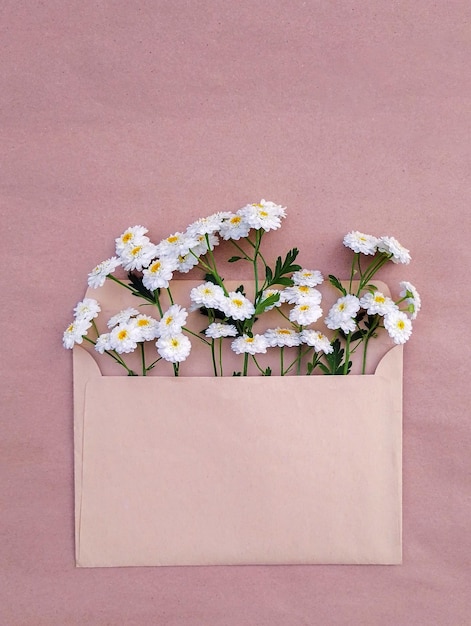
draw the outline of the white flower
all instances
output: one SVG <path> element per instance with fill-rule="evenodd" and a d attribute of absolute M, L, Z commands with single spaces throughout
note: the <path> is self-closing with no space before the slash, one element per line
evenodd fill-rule
<path fill-rule="evenodd" d="M 128 248 L 133 246 L 137 240 L 139 240 L 149 231 L 145 227 L 137 225 L 136 226 L 128 228 L 121 236 L 115 239 L 116 249 L 116 253 L 119 255 Z"/>
<path fill-rule="evenodd" d="M 271 289 L 267 289 L 262 292 L 261 302 L 262 302 L 271 296 L 275 295 L 279 295 L 279 299 L 273 304 L 269 306 L 264 309 L 265 311 L 269 311 L 275 308 L 276 307 L 281 307 L 282 303 L 282 301 L 281 297 L 282 291 L 281 290 L 273 289 L 269 288 Z"/>
<path fill-rule="evenodd" d="M 373 255 L 376 253 L 379 240 L 377 237 L 359 232 L 360 231 L 351 231 L 343 238 L 343 244 L 347 247 L 351 249 L 356 253 L 362 253 L 366 255 Z"/>
<path fill-rule="evenodd" d="M 167 257 L 174 257 L 172 258 L 185 257 L 191 249 L 197 246 L 199 242 L 196 237 L 191 236 L 187 233 L 176 232 L 160 242 L 156 247 L 157 249 L 157 254 L 160 258 Z"/>
<path fill-rule="evenodd" d="M 383 293 L 376 291 L 377 292 L 364 294 L 360 300 L 360 306 L 366 310 L 368 315 L 373 315 L 378 314 L 383 316 L 398 308 L 391 298 L 387 297 Z"/>
<path fill-rule="evenodd" d="M 83 337 L 87 335 L 87 331 L 91 326 L 90 320 L 84 319 L 75 319 L 66 329 L 63 334 L 63 346 L 68 349 L 73 348 L 74 344 L 81 344 L 83 341 Z"/>
<path fill-rule="evenodd" d="M 236 214 L 229 214 L 222 222 L 219 229 L 220 236 L 225 240 L 230 240 L 228 239 L 237 240 L 247 237 L 250 231 L 250 226 L 244 219 L 242 215 Z"/>
<path fill-rule="evenodd" d="M 156 343 L 158 354 L 168 362 L 177 363 L 184 362 L 189 355 L 191 350 L 191 342 L 186 336 L 181 333 L 174 334 L 160 337 Z"/>
<path fill-rule="evenodd" d="M 242 216 L 247 223 L 251 228 L 260 229 L 267 231 L 278 229 L 281 225 L 281 218 L 285 218 L 286 214 L 285 208 L 272 202 L 262 199 L 259 203 L 247 205 L 238 211 L 238 215 Z"/>
<path fill-rule="evenodd" d="M 205 335 L 210 338 L 215 339 L 225 337 L 236 337 L 238 332 L 236 327 L 233 325 L 214 322 L 215 323 L 211 323 L 205 331 Z"/>
<path fill-rule="evenodd" d="M 173 273 L 177 268 L 177 263 L 175 260 L 166 258 L 154 260 L 149 266 L 148 268 L 143 270 L 143 276 L 142 281 L 144 286 L 149 290 L 154 291 L 159 288 L 167 288 L 169 285 L 169 281 L 173 278 Z"/>
<path fill-rule="evenodd" d="M 279 327 L 275 329 L 269 329 L 265 331 L 264 335 L 268 342 L 268 347 L 291 347 L 300 345 L 300 334 L 291 329 L 279 328 Z"/>
<path fill-rule="evenodd" d="M 157 336 L 163 337 L 179 335 L 180 334 L 188 316 L 186 309 L 177 304 L 174 304 L 168 309 L 162 317 L 159 323 Z"/>
<path fill-rule="evenodd" d="M 114 327 L 110 333 L 109 344 L 113 350 L 120 354 L 123 353 L 130 353 L 136 349 L 139 338 L 138 332 L 130 323 L 123 323 Z"/>
<path fill-rule="evenodd" d="M 384 325 L 388 333 L 396 344 L 403 344 L 410 338 L 412 331 L 412 323 L 405 313 L 398 311 L 394 311 L 384 316 Z"/>
<path fill-rule="evenodd" d="M 319 305 L 322 299 L 322 296 L 319 290 L 305 285 L 296 285 L 285 288 L 281 293 L 281 301 L 293 304 L 310 303 Z"/>
<path fill-rule="evenodd" d="M 319 270 L 313 270 L 303 269 L 293 273 L 292 279 L 295 285 L 301 285 L 310 287 L 314 287 L 321 284 L 324 281 L 323 276 Z"/>
<path fill-rule="evenodd" d="M 328 338 L 324 334 L 319 331 L 308 329 L 306 329 L 301 332 L 301 341 L 306 344 L 313 347 L 316 353 L 321 352 L 328 354 L 333 352 L 333 348 Z"/>
<path fill-rule="evenodd" d="M 213 234 L 218 231 L 224 219 L 228 217 L 231 214 L 227 212 L 217 212 L 217 213 L 198 219 L 187 228 L 187 233 L 191 236 L 195 237 L 208 234 Z"/>
<path fill-rule="evenodd" d="M 152 340 L 159 336 L 159 324 L 158 320 L 143 314 L 141 314 L 136 317 L 130 320 L 129 325 L 137 331 L 136 338 L 137 341 L 147 341 Z"/>
<path fill-rule="evenodd" d="M 245 334 L 244 335 L 235 339 L 231 345 L 231 349 L 237 354 L 248 353 L 254 355 L 260 353 L 267 353 L 268 341 L 263 335 L 256 334 L 252 338 Z"/>
<path fill-rule="evenodd" d="M 225 297 L 224 291 L 221 287 L 210 282 L 206 282 L 190 290 L 190 298 L 193 304 L 192 310 L 200 309 L 198 308 L 203 307 L 214 309 L 214 308 L 218 309 L 221 307 Z"/>
<path fill-rule="evenodd" d="M 95 350 L 101 354 L 112 349 L 110 338 L 110 333 L 104 333 L 98 337 L 96 341 Z"/>
<path fill-rule="evenodd" d="M 176 258 L 177 266 L 177 271 L 181 273 L 187 273 L 194 267 L 198 264 L 199 260 L 197 256 L 196 256 L 191 252 L 184 256 L 180 256 Z"/>
<path fill-rule="evenodd" d="M 157 246 L 151 242 L 147 237 L 143 236 L 135 241 L 133 245 L 125 248 L 120 252 L 119 256 L 124 269 L 128 271 L 136 270 L 140 271 L 144 268 L 148 267 L 151 262 L 157 255 Z"/>
<path fill-rule="evenodd" d="M 392 255 L 391 260 L 395 263 L 407 264 L 410 262 L 411 258 L 409 251 L 404 247 L 393 237 L 384 236 L 380 238 L 377 247 L 378 251 L 382 252 L 389 255 Z"/>
<path fill-rule="evenodd" d="M 356 326 L 355 320 L 353 319 L 360 308 L 360 300 L 355 296 L 349 294 L 338 299 L 336 303 L 331 308 L 325 320 L 327 327 L 334 330 L 339 328 L 346 334 L 355 330 Z"/>
<path fill-rule="evenodd" d="M 416 288 L 409 282 L 405 281 L 401 281 L 399 286 L 403 289 L 400 293 L 401 298 L 405 298 L 409 305 L 408 309 L 411 314 L 411 318 L 412 320 L 416 319 L 417 315 L 421 308 L 421 299 L 419 294 Z"/>
<path fill-rule="evenodd" d="M 121 264 L 117 257 L 113 256 L 97 265 L 88 275 L 88 285 L 92 288 L 98 288 L 104 285 L 107 276 L 113 273 L 117 267 Z"/>
<path fill-rule="evenodd" d="M 254 304 L 242 294 L 238 292 L 229 292 L 228 296 L 221 300 L 220 310 L 222 310 L 226 316 L 236 320 L 243 320 L 251 318 L 255 311 Z"/>
<path fill-rule="evenodd" d="M 74 309 L 75 317 L 78 320 L 85 319 L 89 321 L 97 317 L 99 312 L 102 310 L 98 302 L 94 299 L 89 298 L 85 298 L 84 300 L 78 303 Z"/>
<path fill-rule="evenodd" d="M 290 321 L 297 323 L 302 326 L 311 324 L 318 320 L 322 315 L 322 308 L 317 304 L 308 301 L 306 302 L 302 302 L 298 304 L 290 311 L 289 316 Z"/>
<path fill-rule="evenodd" d="M 139 314 L 139 312 L 137 309 L 129 307 L 121 311 L 109 319 L 106 326 L 110 329 L 119 324 L 126 323 L 130 320 L 130 318 Z"/>
<path fill-rule="evenodd" d="M 214 250 L 214 247 L 219 244 L 219 240 L 217 236 L 213 234 L 208 234 L 206 239 L 206 235 L 197 235 L 196 238 L 197 243 L 190 251 L 194 254 L 191 256 L 196 256 L 198 257 L 205 254 L 210 250 Z"/>

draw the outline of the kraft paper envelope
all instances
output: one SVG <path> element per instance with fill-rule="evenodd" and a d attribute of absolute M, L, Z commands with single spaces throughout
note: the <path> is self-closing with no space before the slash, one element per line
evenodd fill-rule
<path fill-rule="evenodd" d="M 80 567 L 239 564 L 398 564 L 401 558 L 402 345 L 388 350 L 373 374 L 361 376 L 186 377 L 156 376 L 143 377 L 103 376 L 93 356 L 80 346 L 74 348 L 76 563 Z"/>

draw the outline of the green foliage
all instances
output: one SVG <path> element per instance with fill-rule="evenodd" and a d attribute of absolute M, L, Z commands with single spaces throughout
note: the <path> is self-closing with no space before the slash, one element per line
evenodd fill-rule
<path fill-rule="evenodd" d="M 146 288 L 143 284 L 142 277 L 138 276 L 131 271 L 127 275 L 131 285 L 134 290 L 133 295 L 137 297 L 141 297 L 153 303 L 155 303 L 154 293 Z"/>
<path fill-rule="evenodd" d="M 340 340 L 336 339 L 333 343 L 333 352 L 324 356 L 327 362 L 327 367 L 324 363 L 319 363 L 319 366 L 325 375 L 339 375 L 348 374 L 350 371 L 352 363 L 350 360 L 348 363 L 347 370 L 345 373 L 344 364 L 344 350 L 341 346 Z"/>
<path fill-rule="evenodd" d="M 294 248 L 287 253 L 284 262 L 281 256 L 277 258 L 274 270 L 267 266 L 266 269 L 266 275 L 265 288 L 275 285 L 292 286 L 294 281 L 286 276 L 301 269 L 300 265 L 294 263 L 299 253 L 298 248 Z"/>
<path fill-rule="evenodd" d="M 338 290 L 345 296 L 347 295 L 347 291 L 346 290 L 342 285 L 340 281 L 333 275 L 328 275 L 329 282 Z"/>

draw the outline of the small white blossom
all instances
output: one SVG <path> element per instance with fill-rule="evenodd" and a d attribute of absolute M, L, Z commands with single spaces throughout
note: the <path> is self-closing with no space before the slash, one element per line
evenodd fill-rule
<path fill-rule="evenodd" d="M 300 345 L 301 342 L 299 333 L 298 333 L 291 329 L 282 328 L 278 328 L 274 329 L 269 329 L 265 331 L 264 335 L 268 342 L 268 347 L 291 347 Z"/>
<path fill-rule="evenodd" d="M 267 352 L 268 342 L 266 338 L 262 335 L 257 334 L 251 337 L 245 334 L 244 335 L 235 339 L 231 345 L 231 349 L 237 354 L 249 353 L 253 355 Z"/>
<path fill-rule="evenodd" d="M 193 304 L 191 309 L 194 310 L 204 307 L 212 309 L 218 309 L 221 307 L 225 297 L 224 291 L 221 287 L 210 282 L 206 282 L 190 290 L 190 298 Z"/>
<path fill-rule="evenodd" d="M 377 247 L 378 251 L 385 253 L 385 254 L 392 255 L 391 259 L 394 263 L 407 264 L 410 262 L 411 258 L 409 251 L 404 247 L 393 237 L 384 236 L 380 238 Z"/>
<path fill-rule="evenodd" d="M 322 299 L 322 296 L 319 290 L 305 285 L 296 285 L 285 288 L 281 293 L 281 298 L 283 302 L 287 302 L 293 304 L 310 303 L 319 305 Z"/>
<path fill-rule="evenodd" d="M 159 336 L 159 324 L 158 320 L 143 314 L 141 314 L 136 317 L 130 320 L 129 325 L 137 331 L 136 340 L 139 341 L 147 341 L 155 339 Z"/>
<path fill-rule="evenodd" d="M 181 273 L 187 273 L 194 267 L 198 264 L 199 258 L 193 254 L 193 251 L 184 256 L 180 256 L 176 258 L 177 266 L 177 271 Z"/>
<path fill-rule="evenodd" d="M 302 326 L 311 324 L 318 320 L 322 315 L 322 308 L 317 304 L 308 301 L 297 304 L 290 312 L 289 315 L 289 320 Z"/>
<path fill-rule="evenodd" d="M 366 310 L 368 315 L 373 315 L 378 314 L 383 316 L 398 308 L 391 298 L 387 297 L 383 293 L 376 291 L 377 292 L 364 294 L 360 300 L 360 306 Z"/>
<path fill-rule="evenodd" d="M 373 255 L 376 253 L 379 240 L 377 237 L 359 232 L 360 231 L 351 231 L 343 238 L 343 244 L 347 247 L 351 249 L 356 253 L 361 253 L 367 255 Z"/>
<path fill-rule="evenodd" d="M 421 308 L 421 299 L 419 294 L 416 288 L 409 282 L 405 281 L 401 281 L 400 286 L 402 289 L 400 293 L 401 298 L 405 298 L 409 306 L 409 310 L 411 319 L 414 320 L 417 318 L 417 315 Z"/>
<path fill-rule="evenodd" d="M 354 318 L 360 308 L 360 300 L 355 296 L 349 294 L 338 299 L 336 303 L 331 308 L 325 320 L 325 322 L 328 328 L 334 330 L 339 328 L 346 334 L 355 330 L 356 324 Z"/>
<path fill-rule="evenodd" d="M 97 317 L 99 312 L 102 310 L 98 302 L 94 299 L 89 298 L 85 298 L 84 300 L 78 303 L 74 309 L 75 317 L 78 320 L 85 319 L 89 321 Z"/>
<path fill-rule="evenodd" d="M 247 237 L 250 231 L 250 226 L 241 214 L 229 214 L 222 222 L 219 229 L 220 236 L 225 240 L 238 240 Z"/>
<path fill-rule="evenodd" d="M 266 231 L 274 230 L 281 227 L 281 218 L 286 217 L 286 212 L 285 208 L 272 202 L 262 199 L 259 203 L 246 205 L 236 213 L 244 218 L 244 219 L 251 228 L 258 229 L 262 229 Z"/>
<path fill-rule="evenodd" d="M 130 353 L 136 349 L 139 338 L 138 332 L 130 323 L 121 323 L 114 327 L 110 332 L 109 343 L 112 349 L 119 353 Z"/>
<path fill-rule="evenodd" d="M 176 259 L 179 257 L 185 257 L 192 248 L 196 247 L 199 243 L 197 238 L 186 233 L 176 232 L 160 242 L 156 247 L 157 249 L 157 256 L 161 258 L 168 257 L 172 257 Z"/>
<path fill-rule="evenodd" d="M 129 307 L 121 311 L 109 319 L 106 326 L 110 329 L 119 324 L 126 323 L 130 320 L 130 318 L 139 314 L 139 312 L 137 309 Z"/>
<path fill-rule="evenodd" d="M 223 299 L 220 306 L 220 310 L 222 310 L 226 316 L 236 320 L 243 320 L 251 318 L 255 312 L 255 308 L 252 302 L 239 292 L 229 292 L 228 296 Z"/>
<path fill-rule="evenodd" d="M 159 288 L 168 288 L 169 282 L 173 277 L 173 273 L 177 268 L 177 263 L 174 259 L 166 258 L 154 260 L 149 266 L 148 268 L 143 270 L 143 279 L 142 277 L 143 285 L 149 290 L 154 291 Z"/>
<path fill-rule="evenodd" d="M 282 299 L 281 296 L 282 292 L 281 290 L 273 289 L 270 288 L 263 291 L 262 294 L 261 301 L 263 301 L 270 297 L 270 296 L 277 295 L 279 296 L 278 300 L 273 304 L 269 306 L 264 309 L 265 311 L 269 311 L 275 308 L 276 307 L 281 307 L 282 303 Z"/>
<path fill-rule="evenodd" d="M 83 341 L 83 337 L 87 335 L 87 330 L 92 326 L 90 320 L 84 319 L 75 319 L 66 329 L 63 334 L 63 346 L 68 349 L 73 348 L 74 344 L 81 344 Z"/>
<path fill-rule="evenodd" d="M 136 226 L 128 228 L 121 236 L 115 239 L 116 248 L 116 252 L 119 256 L 124 251 L 130 247 L 134 246 L 135 242 L 141 239 L 148 231 L 148 229 L 140 225 L 136 225 Z"/>
<path fill-rule="evenodd" d="M 228 217 L 231 214 L 227 212 L 217 212 L 217 213 L 198 219 L 187 228 L 187 233 L 191 236 L 195 237 L 213 234 L 219 230 L 224 219 Z"/>
<path fill-rule="evenodd" d="M 316 353 L 321 352 L 328 354 L 333 352 L 333 348 L 328 338 L 324 334 L 319 331 L 314 330 L 310 329 L 306 329 L 301 332 L 301 341 L 306 344 L 313 347 Z"/>
<path fill-rule="evenodd" d="M 206 254 L 210 250 L 212 251 L 219 244 L 219 240 L 217 236 L 213 234 L 209 234 L 207 235 L 198 235 L 195 237 L 197 242 L 195 246 L 191 250 L 194 256 L 199 257 Z"/>
<path fill-rule="evenodd" d="M 147 237 L 144 236 L 135 241 L 133 245 L 126 248 L 120 252 L 120 259 L 124 269 L 128 271 L 136 270 L 140 271 L 144 268 L 147 268 L 151 262 L 157 255 L 157 246 L 151 242 Z"/>
<path fill-rule="evenodd" d="M 211 323 L 205 331 L 205 335 L 210 338 L 214 339 L 226 337 L 236 337 L 238 332 L 236 327 L 233 325 L 214 322 L 215 323 Z"/>
<path fill-rule="evenodd" d="M 293 273 L 292 278 L 295 285 L 301 285 L 303 286 L 314 287 L 323 283 L 323 276 L 321 272 L 317 270 L 302 269 Z"/>
<path fill-rule="evenodd" d="M 95 350 L 101 354 L 104 354 L 105 351 L 108 351 L 112 349 L 111 342 L 111 338 L 110 333 L 103 333 L 98 337 L 96 341 Z"/>
<path fill-rule="evenodd" d="M 107 276 L 113 273 L 118 266 L 120 266 L 121 262 L 117 257 L 114 256 L 100 263 L 89 273 L 88 278 L 88 283 L 89 287 L 96 289 L 104 285 Z"/>
<path fill-rule="evenodd" d="M 182 329 L 186 321 L 188 314 L 187 310 L 176 303 L 167 310 L 160 320 L 158 330 L 158 336 L 164 337 L 167 336 L 172 336 L 181 334 Z"/>
<path fill-rule="evenodd" d="M 179 363 L 185 361 L 189 355 L 191 350 L 191 342 L 186 336 L 181 333 L 174 334 L 160 337 L 156 343 L 156 345 L 159 355 L 167 361 L 174 363 Z"/>
<path fill-rule="evenodd" d="M 384 325 L 388 333 L 396 344 L 403 344 L 410 338 L 412 331 L 412 323 L 405 313 L 398 311 L 394 311 L 384 316 Z"/>

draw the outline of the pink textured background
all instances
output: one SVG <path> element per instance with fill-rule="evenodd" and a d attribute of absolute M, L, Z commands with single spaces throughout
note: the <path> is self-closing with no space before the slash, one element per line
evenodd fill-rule
<path fill-rule="evenodd" d="M 2 410 L 1 461 L 0 623 L 8 625 L 157 624 L 177 626 L 281 626 L 323 624 L 389 626 L 470 624 L 470 489 L 469 298 L 471 49 L 470 40 L 471 9 L 467 0 L 433 3 L 428 0 L 307 2 L 190 0 L 32 2 L 4 0 L 1 7 L 2 231 Z M 405 352 L 404 503 L 404 565 L 399 567 L 256 567 L 75 570 L 73 536 L 71 355 L 61 348 L 61 334 L 84 290 L 86 272 L 112 252 L 112 239 L 130 224 L 147 223 L 155 238 L 186 226 L 193 218 L 222 209 L 234 209 L 263 197 L 285 204 L 290 212 L 281 232 L 273 233 L 272 246 L 301 246 L 303 264 L 340 273 L 346 259 L 339 240 L 350 229 L 393 234 L 413 252 L 413 265 L 383 274 L 392 283 L 404 278 L 418 285 L 425 307 Z"/>

